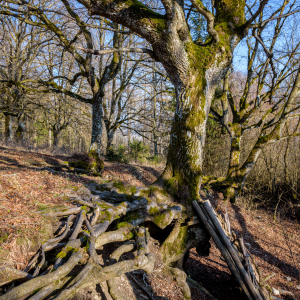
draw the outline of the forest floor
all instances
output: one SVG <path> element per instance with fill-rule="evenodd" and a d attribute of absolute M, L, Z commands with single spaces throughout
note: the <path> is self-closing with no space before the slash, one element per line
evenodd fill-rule
<path fill-rule="evenodd" d="M 0 268 L 7 262 L 22 271 L 30 259 L 36 252 L 43 241 L 47 240 L 51 234 L 51 227 L 54 221 L 35 213 L 43 209 L 69 206 L 61 195 L 69 191 L 82 187 L 88 187 L 90 183 L 101 183 L 104 179 L 113 180 L 117 179 L 129 184 L 139 186 L 145 186 L 151 184 L 161 174 L 163 167 L 147 166 L 132 164 L 122 164 L 106 162 L 103 178 L 77 174 L 68 172 L 63 163 L 73 158 L 62 155 L 54 155 L 0 147 Z M 234 205 L 223 201 L 223 195 L 207 191 L 202 197 L 210 200 L 218 212 L 228 212 L 232 227 L 236 233 L 243 236 L 247 247 L 254 257 L 265 278 L 272 275 L 268 282 L 271 287 L 293 292 L 295 299 L 300 299 L 300 250 L 299 225 L 300 215 L 295 219 L 284 217 L 278 218 L 274 221 L 272 212 L 261 209 L 247 209 L 248 205 L 241 203 Z M 212 243 L 209 257 L 200 257 L 193 248 L 190 252 L 187 267 L 192 277 L 207 289 L 217 300 L 242 300 L 244 297 L 217 249 Z M 165 297 L 171 300 L 183 299 L 175 282 L 164 274 L 157 272 L 148 277 L 148 283 L 151 287 L 154 295 Z M 125 285 L 131 284 L 137 299 L 149 299 L 133 281 L 121 279 Z M 196 289 L 192 288 L 192 300 L 210 299 L 199 293 Z M 98 290 L 100 299 L 109 299 L 106 292 L 101 291 L 102 285 Z M 80 299 L 96 299 L 87 295 Z M 142 275 L 136 274 L 137 278 L 143 281 Z"/>

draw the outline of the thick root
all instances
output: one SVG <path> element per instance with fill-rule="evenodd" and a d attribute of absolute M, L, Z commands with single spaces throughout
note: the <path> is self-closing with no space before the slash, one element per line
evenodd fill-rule
<path fill-rule="evenodd" d="M 120 257 L 123 253 L 132 251 L 134 249 L 135 243 L 131 242 L 130 243 L 126 243 L 120 247 L 115 251 L 114 251 L 110 257 L 110 263 L 111 265 L 117 262 L 119 262 L 118 261 Z M 111 297 L 115 300 L 122 300 L 124 299 L 123 295 L 120 291 L 117 286 L 118 284 L 116 279 L 115 277 L 108 280 L 107 283 Z"/>
<path fill-rule="evenodd" d="M 150 274 L 154 268 L 155 257 L 150 252 L 148 244 L 149 236 L 147 229 L 140 226 L 146 221 L 155 223 L 159 228 L 165 228 L 171 224 L 176 224 L 171 233 L 161 247 L 161 253 L 165 253 L 164 260 L 166 266 L 175 261 L 181 260 L 185 253 L 195 242 L 190 242 L 191 233 L 195 234 L 195 227 L 190 231 L 182 215 L 183 207 L 173 202 L 157 188 L 135 188 L 131 186 L 122 185 L 118 182 L 100 186 L 101 192 L 97 192 L 96 196 L 91 194 L 86 188 L 75 195 L 68 195 L 70 201 L 77 206 L 67 210 L 57 210 L 53 212 L 47 212 L 47 215 L 61 219 L 59 235 L 43 244 L 40 250 L 34 257 L 23 272 L 8 266 L 2 270 L 0 277 L 0 285 L 8 284 L 18 280 L 19 284 L 0 297 L 0 300 L 9 300 L 27 298 L 31 296 L 30 300 L 38 300 L 47 298 L 54 299 L 70 299 L 82 289 L 102 282 L 107 281 L 111 295 L 115 299 L 121 299 L 116 289 L 115 279 L 123 274 L 137 270 L 142 270 Z M 113 242 L 126 242 L 111 254 L 109 265 L 100 266 L 96 249 Z M 188 286 L 184 285 L 182 272 L 171 269 L 178 279 L 184 295 L 188 300 Z M 121 254 L 134 250 L 138 252 L 132 260 L 119 261 Z M 77 275 L 68 275 L 73 268 L 78 265 L 84 265 Z M 44 269 L 51 260 L 53 253 L 57 253 L 55 261 L 48 269 Z M 117 227 L 113 231 L 113 222 Z M 178 248 L 175 252 L 174 245 Z M 58 253 L 56 249 L 62 249 Z M 119 223 L 114 221 L 120 219 Z"/>
<path fill-rule="evenodd" d="M 173 276 L 181 290 L 182 293 L 185 299 L 190 300 L 191 298 L 191 294 L 189 286 L 186 281 L 186 277 L 187 277 L 185 272 L 177 268 L 173 268 L 169 267 L 167 269 Z"/>
<path fill-rule="evenodd" d="M 33 278 L 33 276 L 25 272 L 15 269 L 8 265 L 7 265 L 0 269 L 0 286 L 5 285 L 5 284 L 14 282 L 16 280 L 27 281 Z"/>

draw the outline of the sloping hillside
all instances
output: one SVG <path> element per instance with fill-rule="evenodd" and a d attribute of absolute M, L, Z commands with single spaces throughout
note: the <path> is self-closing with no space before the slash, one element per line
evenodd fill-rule
<path fill-rule="evenodd" d="M 78 174 L 65 163 L 76 158 L 72 157 L 44 154 L 18 150 L 0 147 L 0 268 L 7 263 L 20 270 L 24 270 L 28 262 L 36 252 L 42 243 L 52 235 L 55 224 L 55 220 L 41 216 L 38 212 L 50 208 L 71 206 L 65 200 L 62 194 L 87 187 L 92 184 L 100 184 L 105 181 L 117 179 L 136 186 L 143 186 L 151 184 L 162 173 L 162 168 L 154 167 L 112 163 L 106 162 L 105 170 L 102 178 L 90 176 L 86 174 Z M 300 299 L 300 285 L 299 280 L 300 256 L 299 223 L 288 219 L 279 219 L 275 222 L 271 213 L 261 210 L 247 210 L 241 205 L 233 205 L 224 202 L 222 196 L 209 191 L 202 197 L 210 199 L 218 211 L 228 211 L 232 226 L 237 234 L 242 234 L 250 251 L 254 257 L 265 278 L 271 276 L 268 280 L 269 284 L 279 290 L 291 291 L 296 299 Z M 187 265 L 190 276 L 200 283 L 217 299 L 243 299 L 240 289 L 230 274 L 228 268 L 220 256 L 218 249 L 212 244 L 209 257 L 200 257 L 193 248 L 190 253 Z M 143 274 L 136 274 L 120 277 L 120 287 L 125 294 L 132 295 L 139 299 L 149 299 L 147 295 L 135 280 L 152 290 L 153 294 L 162 297 L 156 299 L 182 299 L 180 289 L 175 282 L 160 270 L 158 264 L 155 272 L 146 278 Z M 110 299 L 104 285 L 93 291 L 86 291 L 82 299 L 102 299 Z M 193 299 L 210 299 L 193 287 L 192 288 Z M 154 253 L 156 246 L 154 242 L 152 246 Z"/>

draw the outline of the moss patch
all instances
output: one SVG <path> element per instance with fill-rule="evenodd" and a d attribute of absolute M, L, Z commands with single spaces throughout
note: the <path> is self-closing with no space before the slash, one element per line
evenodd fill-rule
<path fill-rule="evenodd" d="M 181 255 L 185 253 L 186 249 L 186 244 L 189 238 L 188 230 L 188 226 L 182 226 L 184 227 L 175 228 L 175 231 L 171 233 L 171 234 L 168 238 L 163 244 L 161 248 L 161 252 L 163 253 L 164 261 L 166 261 L 173 258 Z"/>
<path fill-rule="evenodd" d="M 119 191 L 120 192 L 125 194 L 127 191 L 126 187 L 122 181 L 116 181 L 113 183 L 113 187 L 117 188 Z"/>

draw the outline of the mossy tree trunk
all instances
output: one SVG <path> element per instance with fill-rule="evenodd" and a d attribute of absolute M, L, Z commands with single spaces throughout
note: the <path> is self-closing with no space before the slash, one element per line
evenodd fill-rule
<path fill-rule="evenodd" d="M 241 143 L 243 135 L 242 130 L 240 124 L 235 124 L 231 123 L 230 130 L 231 137 L 230 150 L 230 156 L 229 160 L 228 171 L 225 180 L 228 184 L 228 188 L 227 188 L 225 193 L 225 197 L 233 203 L 234 203 L 239 195 L 242 188 L 243 177 L 241 175 L 239 167 L 240 167 L 241 151 Z"/>
<path fill-rule="evenodd" d="M 180 36 L 169 38 L 172 42 L 167 47 L 174 50 L 174 54 L 172 53 L 171 58 L 176 58 L 176 60 L 168 61 L 165 66 L 175 87 L 176 95 L 176 109 L 171 132 L 170 143 L 167 158 L 167 164 L 161 180 L 168 187 L 176 193 L 179 197 L 185 201 L 189 202 L 194 199 L 198 199 L 201 185 L 203 156 L 203 148 L 205 143 L 206 129 L 206 123 L 212 99 L 217 85 L 227 71 L 231 61 L 233 48 L 229 47 L 233 39 L 233 35 L 228 34 L 221 25 L 219 33 L 227 37 L 223 41 L 216 44 L 212 43 L 205 46 L 196 45 L 189 40 L 181 42 L 182 48 L 179 56 L 179 49 L 174 49 L 175 44 L 178 47 Z M 170 70 L 170 62 L 175 70 Z"/>
<path fill-rule="evenodd" d="M 55 130 L 53 132 L 53 147 L 57 147 L 58 146 L 59 138 L 59 132 Z"/>
<path fill-rule="evenodd" d="M 100 158 L 101 152 L 101 139 L 103 127 L 102 121 L 103 123 L 103 117 L 102 104 L 103 98 L 100 96 L 96 96 L 93 98 L 92 109 L 92 134 L 90 148 L 90 152 L 97 153 Z"/>
<path fill-rule="evenodd" d="M 293 119 L 300 116 L 294 112 L 299 111 L 299 104 L 296 99 L 299 95 L 300 75 L 299 65 L 290 66 L 286 65 L 284 71 L 278 70 L 278 76 L 270 89 L 266 91 L 262 90 L 266 83 L 266 78 L 262 76 L 259 82 L 253 77 L 252 66 L 253 66 L 255 54 L 258 50 L 258 40 L 252 50 L 251 46 L 248 64 L 248 76 L 242 95 L 234 101 L 230 91 L 227 94 L 227 99 L 232 115 L 232 121 L 229 123 L 224 122 L 224 111 L 222 115 L 218 114 L 215 108 L 211 108 L 212 113 L 217 121 L 229 132 L 231 139 L 230 155 L 228 171 L 225 178 L 213 181 L 215 187 L 219 186 L 223 190 L 227 188 L 226 193 L 227 198 L 234 202 L 240 194 L 249 174 L 253 169 L 261 152 L 264 148 L 281 140 L 300 135 Z M 243 154 L 244 163 L 241 163 L 241 142 L 246 135 L 250 130 L 256 130 L 252 140 L 247 142 L 250 146 L 249 152 Z M 282 89 L 284 80 L 289 80 L 290 83 L 289 88 L 284 95 L 273 100 L 276 91 Z M 266 71 L 271 65 L 270 61 L 267 61 L 256 72 L 266 74 Z M 253 84 L 257 89 L 257 94 L 255 99 L 251 96 L 250 89 Z M 272 50 L 279 34 L 275 30 L 271 48 Z M 278 21 L 276 26 L 282 28 L 281 23 Z M 288 78 L 289 74 L 295 74 Z M 282 11 L 285 9 L 283 5 Z M 293 59 L 292 55 L 289 59 Z"/>
<path fill-rule="evenodd" d="M 228 171 L 228 176 L 235 177 L 238 175 L 238 171 L 240 163 L 240 159 L 241 151 L 240 147 L 241 145 L 241 136 L 235 136 L 231 138 L 231 142 L 229 166 Z"/>
<path fill-rule="evenodd" d="M 112 148 L 113 139 L 115 132 L 115 130 L 111 128 L 106 127 L 107 137 L 107 144 L 106 151 L 107 151 Z"/>
<path fill-rule="evenodd" d="M 216 16 L 208 11 L 199 0 L 192 0 L 193 6 L 207 19 L 208 29 L 210 36 L 205 44 L 198 41 L 193 41 L 184 13 L 184 1 L 162 1 L 166 15 L 156 13 L 138 1 L 106 1 L 96 2 L 85 0 L 77 0 L 88 8 L 90 14 L 103 16 L 127 27 L 144 38 L 152 45 L 153 51 L 152 57 L 163 64 L 175 88 L 177 105 L 172 130 L 166 168 L 161 179 L 161 183 L 165 183 L 190 200 L 199 198 L 199 190 L 201 185 L 203 148 L 205 140 L 205 129 L 208 114 L 216 86 L 226 73 L 231 63 L 233 51 L 238 42 L 245 34 L 245 3 L 241 0 L 230 1 L 224 0 L 215 1 Z"/>
<path fill-rule="evenodd" d="M 23 120 L 22 122 L 19 118 L 18 122 L 18 126 L 16 132 L 16 139 L 18 143 L 23 143 L 25 140 L 25 136 L 26 124 Z"/>

